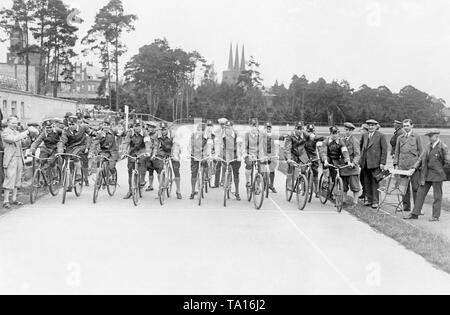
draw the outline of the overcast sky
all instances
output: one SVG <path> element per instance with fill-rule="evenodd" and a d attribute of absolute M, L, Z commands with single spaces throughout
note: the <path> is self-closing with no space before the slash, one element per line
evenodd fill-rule
<path fill-rule="evenodd" d="M 322 77 L 329 81 L 347 79 L 355 89 L 365 83 L 372 87 L 386 85 L 395 92 L 410 84 L 435 96 L 443 98 L 450 104 L 450 0 L 383 0 L 379 1 L 357 0 L 199 0 L 145 0 L 123 0 L 127 12 L 137 14 L 136 32 L 123 37 L 129 48 L 126 61 L 141 47 L 157 38 L 166 37 L 173 47 L 180 47 L 186 50 L 196 50 L 214 64 L 219 75 L 227 67 L 230 42 L 245 44 L 247 57 L 254 56 L 261 64 L 261 71 L 267 87 L 277 80 L 288 85 L 293 74 L 306 75 L 311 81 Z M 106 4 L 108 0 L 85 0 L 65 1 L 80 8 L 85 24 L 81 26 L 80 37 L 84 35 L 99 8 Z M 6 46 L 0 43 L 0 61 L 5 62 Z M 10 0 L 0 0 L 0 6 L 9 6 Z"/>

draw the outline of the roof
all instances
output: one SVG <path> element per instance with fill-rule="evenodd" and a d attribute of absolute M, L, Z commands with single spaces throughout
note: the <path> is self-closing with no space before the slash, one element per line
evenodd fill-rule
<path fill-rule="evenodd" d="M 61 98 L 56 98 L 48 96 L 41 95 L 35 94 L 32 93 L 19 90 L 1 87 L 0 88 L 0 92 L 11 93 L 21 95 L 31 96 L 50 100 L 65 101 L 65 102 L 77 104 L 77 102 L 75 101 L 65 99 Z"/>

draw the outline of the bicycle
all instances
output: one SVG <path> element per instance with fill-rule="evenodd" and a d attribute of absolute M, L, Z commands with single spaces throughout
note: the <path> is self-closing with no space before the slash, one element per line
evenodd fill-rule
<path fill-rule="evenodd" d="M 174 182 L 173 175 L 173 169 L 171 163 L 171 158 L 169 157 L 164 158 L 154 157 L 157 159 L 163 162 L 163 168 L 159 177 L 160 184 L 158 194 L 159 199 L 161 206 L 163 206 L 166 200 L 166 195 L 169 199 L 170 197 L 172 192 L 173 182 Z"/>
<path fill-rule="evenodd" d="M 250 187 L 247 182 L 247 196 L 248 202 L 254 201 L 254 205 L 257 211 L 261 209 L 265 198 L 269 198 L 270 179 L 269 177 L 270 171 L 267 157 L 262 159 L 256 159 L 252 161 L 252 166 Z"/>
<path fill-rule="evenodd" d="M 93 196 L 93 203 L 96 204 L 97 202 L 100 189 L 106 188 L 108 193 L 110 197 L 114 196 L 117 189 L 118 181 L 117 169 L 115 168 L 111 171 L 109 167 L 111 160 L 105 156 L 99 155 L 100 156 L 94 157 L 94 161 L 96 161 L 98 166 L 97 170 L 96 179 Z M 100 160 L 100 162 L 97 161 Z"/>
<path fill-rule="evenodd" d="M 81 156 L 65 153 L 67 154 L 58 154 L 57 157 L 62 157 L 64 160 L 62 168 L 62 177 L 63 189 L 62 204 L 65 204 L 67 195 L 67 192 L 69 192 L 69 188 L 73 188 L 75 193 L 76 197 L 80 197 L 84 186 L 84 177 L 81 166 L 75 166 L 74 159 L 81 160 Z"/>
<path fill-rule="evenodd" d="M 211 156 L 204 159 L 200 159 L 193 157 L 190 158 L 195 160 L 195 162 L 199 162 L 199 169 L 197 175 L 198 200 L 198 205 L 200 206 L 202 205 L 202 201 L 205 197 L 205 193 L 207 193 L 207 189 L 206 187 L 208 184 L 208 170 L 203 166 L 204 162 L 209 161 L 211 160 Z"/>
<path fill-rule="evenodd" d="M 139 201 L 143 196 L 141 181 L 141 173 L 139 167 L 139 162 L 141 158 L 149 156 L 147 155 L 149 154 L 145 153 L 135 157 L 128 155 L 123 156 L 126 157 L 130 159 L 134 162 L 134 167 L 132 171 L 131 178 L 131 191 L 133 203 L 135 206 L 139 206 Z"/>
<path fill-rule="evenodd" d="M 215 178 L 217 167 L 219 166 L 217 160 L 212 160 L 208 161 L 208 185 L 206 188 L 206 193 L 208 193 L 208 188 L 212 188 L 213 184 L 212 185 L 213 179 L 214 178 Z"/>
<path fill-rule="evenodd" d="M 223 159 L 219 158 L 218 160 L 224 163 L 225 164 L 224 185 L 223 184 L 224 192 L 224 207 L 227 207 L 227 201 L 231 199 L 231 194 L 233 179 L 233 172 L 231 164 L 237 161 L 236 159 L 230 161 L 226 161 Z"/>
<path fill-rule="evenodd" d="M 308 201 L 312 195 L 312 191 L 310 190 L 311 180 L 313 180 L 313 175 L 309 174 L 309 180 L 306 174 L 312 173 L 312 162 L 305 163 L 291 163 L 294 168 L 294 173 L 292 177 L 291 183 L 287 177 L 286 184 L 286 193 L 287 201 L 291 202 L 295 191 L 297 198 L 297 205 L 299 210 L 302 211 L 306 208 Z"/>
<path fill-rule="evenodd" d="M 30 193 L 30 203 L 33 204 L 36 202 L 37 196 L 40 189 L 48 187 L 51 195 L 55 198 L 59 193 L 62 175 L 60 166 L 56 162 L 56 158 L 40 158 L 36 156 L 32 155 L 31 156 L 33 159 L 33 166 L 34 172 L 32 185 L 32 189 Z M 47 169 L 47 175 L 42 169 L 42 165 L 46 162 L 50 163 L 51 160 L 55 164 Z M 36 169 L 36 161 L 39 161 L 38 166 Z"/>
<path fill-rule="evenodd" d="M 338 212 L 341 213 L 343 209 L 344 203 L 344 184 L 342 178 L 340 174 L 342 169 L 350 167 L 349 165 L 341 167 L 342 166 L 335 166 L 330 164 L 329 167 L 334 169 L 337 171 L 336 178 L 331 189 L 330 188 L 330 182 L 332 181 L 330 172 L 328 172 L 328 178 L 325 178 L 326 174 L 324 172 L 321 176 L 319 184 L 319 190 L 320 190 L 319 194 L 321 203 L 324 205 L 330 200 L 334 201 Z"/>

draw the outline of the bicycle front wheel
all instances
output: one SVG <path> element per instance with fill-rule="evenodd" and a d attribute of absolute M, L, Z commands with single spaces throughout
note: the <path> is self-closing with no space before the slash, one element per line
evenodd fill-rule
<path fill-rule="evenodd" d="M 286 198 L 288 202 L 290 202 L 292 201 L 295 185 L 294 178 L 293 176 L 291 177 L 287 177 L 286 182 Z"/>
<path fill-rule="evenodd" d="M 298 208 L 301 212 L 305 209 L 308 199 L 308 181 L 306 177 L 307 176 L 302 175 L 301 174 L 297 180 L 296 187 L 296 195 Z"/>
<path fill-rule="evenodd" d="M 344 196 L 343 185 L 343 181 L 342 179 L 338 177 L 336 181 L 335 190 L 335 205 L 338 213 L 341 213 L 343 209 L 344 205 Z"/>
<path fill-rule="evenodd" d="M 258 174 L 255 179 L 253 186 L 254 190 L 253 189 L 254 198 L 253 196 L 254 201 L 254 205 L 257 210 L 261 210 L 264 201 L 265 195 L 266 184 L 264 180 L 264 177 L 260 174 Z"/>
<path fill-rule="evenodd" d="M 50 169 L 48 182 L 49 180 L 49 190 L 52 196 L 54 197 L 58 195 L 61 188 L 62 180 L 62 173 L 61 169 L 57 164 L 56 166 Z"/>
<path fill-rule="evenodd" d="M 138 206 L 140 197 L 140 180 L 138 174 L 135 172 L 133 172 L 132 175 L 131 185 L 132 185 L 131 189 L 133 204 L 136 206 Z"/>
<path fill-rule="evenodd" d="M 81 196 L 84 184 L 84 177 L 83 172 L 81 168 L 75 167 L 74 182 L 74 188 L 75 194 L 78 198 L 79 197 Z"/>
<path fill-rule="evenodd" d="M 161 206 L 163 206 L 166 200 L 166 196 L 170 195 L 168 194 L 170 193 L 166 192 L 167 188 L 167 180 L 165 171 L 163 170 L 160 175 L 160 185 L 158 193 L 158 195 Z"/>
<path fill-rule="evenodd" d="M 62 204 L 65 204 L 68 190 L 70 185 L 70 171 L 69 169 L 65 169 L 63 177 L 63 191 L 62 200 Z"/>
<path fill-rule="evenodd" d="M 328 202 L 330 195 L 330 183 L 328 177 L 327 177 L 323 174 L 322 173 L 319 184 L 319 194 L 320 202 L 324 205 Z"/>
<path fill-rule="evenodd" d="M 115 194 L 117 189 L 118 183 L 118 177 L 117 170 L 115 167 L 114 169 L 109 171 L 109 178 L 107 184 L 107 189 L 108 193 L 112 198 Z"/>
<path fill-rule="evenodd" d="M 224 207 L 227 207 L 227 202 L 230 198 L 230 179 L 227 172 L 225 175 L 224 188 Z"/>
<path fill-rule="evenodd" d="M 202 168 L 199 172 L 198 177 L 198 205 L 201 206 L 203 197 L 204 197 L 204 183 L 203 174 L 203 170 Z"/>
<path fill-rule="evenodd" d="M 93 203 L 96 204 L 98 199 L 99 192 L 102 186 L 103 182 L 103 171 L 99 168 L 97 171 L 96 180 L 94 188 L 93 199 Z"/>
<path fill-rule="evenodd" d="M 174 180 L 173 177 L 173 173 L 170 169 L 169 172 L 166 185 L 167 185 L 167 198 L 170 198 L 172 194 L 173 184 Z"/>
<path fill-rule="evenodd" d="M 32 189 L 30 195 L 30 203 L 33 204 L 36 202 L 38 194 L 38 192 L 41 187 L 41 179 L 42 177 L 41 172 L 40 170 L 36 170 L 34 176 L 33 175 Z"/>
<path fill-rule="evenodd" d="M 314 175 L 311 169 L 308 173 L 308 203 L 311 203 L 312 201 L 315 189 L 314 184 Z"/>

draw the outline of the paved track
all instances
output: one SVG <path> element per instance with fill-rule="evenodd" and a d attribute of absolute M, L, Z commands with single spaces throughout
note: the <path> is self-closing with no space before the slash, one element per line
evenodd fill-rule
<path fill-rule="evenodd" d="M 393 241 L 377 233 L 347 213 L 337 214 L 331 206 L 320 206 L 317 200 L 304 212 L 297 211 L 294 204 L 288 204 L 284 199 L 284 194 L 275 195 L 258 213 L 249 203 L 232 201 L 226 210 L 222 205 L 222 190 L 216 190 L 209 195 L 201 208 L 189 200 L 169 200 L 165 207 L 161 207 L 153 194 L 146 194 L 141 206 L 135 207 L 121 197 L 126 193 L 125 163 L 119 164 L 121 185 L 115 198 L 109 198 L 103 192 L 97 205 L 92 204 L 92 188 L 86 189 L 80 199 L 70 196 L 66 206 L 61 205 L 59 198 L 44 197 L 36 206 L 28 206 L 0 217 L 0 293 L 56 293 L 71 294 L 94 293 L 208 294 L 299 294 L 322 293 L 329 294 L 450 293 L 450 276 L 435 269 L 420 257 L 408 251 Z M 183 163 L 183 193 L 185 198 L 189 195 L 188 178 L 189 163 Z M 283 178 L 278 176 L 277 187 L 283 188 Z"/>

